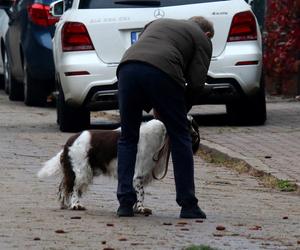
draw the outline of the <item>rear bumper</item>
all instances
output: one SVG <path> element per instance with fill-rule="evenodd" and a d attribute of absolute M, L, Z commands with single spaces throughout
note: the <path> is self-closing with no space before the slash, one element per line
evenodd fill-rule
<path fill-rule="evenodd" d="M 54 53 L 54 58 L 56 58 L 56 70 L 58 73 L 60 80 L 62 89 L 64 93 L 66 104 L 73 106 L 85 106 L 92 110 L 93 109 L 101 110 L 112 109 L 117 105 L 112 103 L 112 99 L 117 100 L 116 94 L 117 86 L 116 70 L 117 66 L 116 64 L 113 65 L 105 64 L 98 58 L 94 51 L 87 51 L 85 52 L 76 52 Z M 76 72 L 86 72 L 86 74 L 80 75 L 76 75 Z"/>
<path fill-rule="evenodd" d="M 208 80 L 203 90 L 199 93 L 199 97 L 196 103 L 192 103 L 195 105 L 206 104 L 226 104 L 245 97 L 245 94 L 236 80 L 232 78 L 223 78 L 215 79 L 208 76 Z M 83 105 L 89 110 L 93 111 L 104 110 L 109 110 L 118 109 L 118 88 L 117 83 L 109 85 L 95 86 L 91 88 L 85 98 L 83 103 L 79 104 L 71 99 L 67 100 L 67 103 L 71 105 L 78 106 Z M 256 91 L 252 91 L 253 95 L 259 90 L 259 86 Z"/>
<path fill-rule="evenodd" d="M 260 85 L 253 85 L 253 88 L 251 89 L 251 93 L 245 93 L 236 79 L 232 78 L 216 78 L 208 77 L 207 83 L 205 83 L 204 89 L 199 93 L 199 97 L 197 101 L 194 105 L 201 104 L 224 104 L 229 103 L 244 97 L 248 95 L 249 96 L 256 93 L 260 89 Z M 73 106 L 83 106 L 87 107 L 91 111 L 103 110 L 107 110 L 118 109 L 118 89 L 117 82 L 112 83 L 114 84 L 93 86 L 85 92 L 88 94 L 81 96 L 84 98 L 82 102 L 78 102 L 79 98 L 75 98 L 77 97 L 69 93 L 76 93 L 72 91 L 72 87 L 69 86 L 67 94 L 66 102 Z M 78 89 L 75 91 L 78 92 Z"/>
<path fill-rule="evenodd" d="M 204 88 L 199 95 L 198 99 L 196 103 L 192 103 L 195 105 L 200 104 L 225 104 L 231 102 L 240 98 L 245 95 L 239 84 L 235 79 L 231 78 L 217 78 L 219 79 L 208 77 L 207 81 L 205 84 Z"/>
<path fill-rule="evenodd" d="M 70 105 L 75 106 L 84 106 L 91 110 L 106 110 L 118 108 L 117 91 L 116 64 L 106 64 L 101 61 L 94 51 L 86 52 L 73 52 L 57 54 L 60 58 L 56 57 L 56 69 L 59 74 L 66 102 Z M 237 43 L 228 44 L 221 56 L 212 59 L 208 74 L 209 76 L 205 85 L 204 90 L 199 93 L 199 97 L 196 104 L 224 104 L 229 103 L 237 99 L 253 95 L 260 89 L 261 66 L 262 58 L 261 51 L 256 42 L 241 43 Z M 66 76 L 68 72 L 76 72 L 86 71 L 89 73 L 83 76 Z M 257 61 L 257 64 L 237 66 L 237 62 L 244 62 L 246 61 Z"/>
<path fill-rule="evenodd" d="M 95 86 L 91 88 L 84 102 L 84 106 L 88 108 L 88 109 L 92 111 L 95 110 L 95 111 L 100 110 L 109 110 L 118 109 L 118 96 L 117 83 L 116 83 L 112 85 L 100 86 Z"/>

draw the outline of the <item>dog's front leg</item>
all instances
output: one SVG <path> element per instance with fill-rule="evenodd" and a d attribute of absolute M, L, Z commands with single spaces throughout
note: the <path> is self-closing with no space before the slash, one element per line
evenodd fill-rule
<path fill-rule="evenodd" d="M 136 176 L 138 177 L 134 177 L 133 183 L 137 196 L 137 201 L 135 205 L 134 204 L 134 209 L 136 213 L 145 214 L 143 215 L 147 216 L 153 213 L 152 212 L 151 209 L 147 208 L 144 207 L 144 197 L 145 191 L 144 193 L 143 177 L 141 176 Z"/>
<path fill-rule="evenodd" d="M 78 191 L 80 190 L 74 189 L 72 195 L 71 194 L 70 208 L 73 210 L 86 210 L 84 206 L 81 204 L 80 199 L 81 194 L 80 193 L 82 192 Z"/>

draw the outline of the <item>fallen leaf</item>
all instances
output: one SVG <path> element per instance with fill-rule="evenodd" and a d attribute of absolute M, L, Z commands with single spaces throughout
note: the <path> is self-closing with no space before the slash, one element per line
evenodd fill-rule
<path fill-rule="evenodd" d="M 71 219 L 81 219 L 81 217 L 79 216 L 75 216 L 71 217 Z"/>
<path fill-rule="evenodd" d="M 224 231 L 226 228 L 222 225 L 218 225 L 216 228 L 216 230 L 220 231 Z"/>
<path fill-rule="evenodd" d="M 140 243 L 134 242 L 130 244 L 134 246 L 140 245 Z"/>
<path fill-rule="evenodd" d="M 184 231 L 189 231 L 189 229 L 187 228 L 182 228 L 179 230 Z"/>
<path fill-rule="evenodd" d="M 34 240 L 35 241 L 37 241 L 42 240 L 38 237 L 35 237 Z"/>
<path fill-rule="evenodd" d="M 55 232 L 59 234 L 62 234 L 67 233 L 65 231 L 60 229 L 61 230 L 56 230 Z"/>
<path fill-rule="evenodd" d="M 182 221 L 180 221 L 176 224 L 181 225 L 185 225 L 189 223 Z"/>
<path fill-rule="evenodd" d="M 111 223 L 107 223 L 106 226 L 111 227 L 113 227 L 115 225 Z"/>
<path fill-rule="evenodd" d="M 124 237 L 122 237 L 118 239 L 120 240 L 118 241 L 126 241 L 128 240 Z"/>
<path fill-rule="evenodd" d="M 164 222 L 163 225 L 167 225 L 168 226 L 173 224 L 170 222 Z"/>
<path fill-rule="evenodd" d="M 201 220 L 197 220 L 194 222 L 199 223 L 203 223 L 205 221 Z"/>
<path fill-rule="evenodd" d="M 288 216 L 285 216 L 281 219 L 288 219 Z"/>

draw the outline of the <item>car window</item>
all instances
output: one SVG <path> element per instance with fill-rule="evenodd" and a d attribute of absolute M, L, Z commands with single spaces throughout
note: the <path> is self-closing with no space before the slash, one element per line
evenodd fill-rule
<path fill-rule="evenodd" d="M 152 0 L 146 0 L 142 1 L 142 0 L 137 1 L 127 0 L 129 1 L 123 0 L 106 0 L 102 1 L 96 0 L 81 0 L 79 4 L 79 9 L 89 9 L 110 8 L 140 8 L 151 7 L 155 6 L 162 7 L 171 6 L 182 5 L 211 2 L 230 1 L 228 0 L 162 0 L 158 1 L 156 0 L 150 1 Z"/>
<path fill-rule="evenodd" d="M 44 4 L 45 5 L 49 5 L 56 0 L 36 0 L 32 2 Z M 27 2 L 29 2 L 28 0 Z"/>

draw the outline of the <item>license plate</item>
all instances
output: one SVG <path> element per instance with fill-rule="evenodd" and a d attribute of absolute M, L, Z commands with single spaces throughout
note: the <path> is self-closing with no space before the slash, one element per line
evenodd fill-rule
<path fill-rule="evenodd" d="M 133 31 L 135 32 L 131 32 L 131 44 L 134 44 L 138 39 L 141 32 L 139 31 Z"/>

